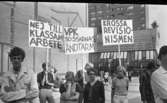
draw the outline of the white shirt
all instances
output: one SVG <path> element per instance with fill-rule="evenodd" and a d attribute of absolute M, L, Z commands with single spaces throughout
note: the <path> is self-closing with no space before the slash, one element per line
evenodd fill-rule
<path fill-rule="evenodd" d="M 28 70 L 23 70 L 18 74 L 20 75 L 16 75 L 12 70 L 8 72 L 5 73 L 2 78 L 5 82 L 2 83 L 1 93 L 2 92 L 6 93 L 9 95 L 5 97 L 8 101 L 11 101 L 23 98 L 29 94 L 27 94 L 29 91 L 30 96 L 32 92 L 33 92 L 37 93 L 34 95 L 38 94 L 39 90 L 38 92 L 38 86 L 36 77 L 37 77 L 35 73 L 31 70 L 30 69 Z M 33 99 L 30 101 L 33 103 L 39 103 L 39 99 L 38 97 Z M 17 102 L 18 103 L 26 103 L 29 101 L 23 101 L 25 100 Z M 5 88 L 5 87 L 9 89 L 13 89 L 15 90 L 11 90 L 7 92 Z"/>
<path fill-rule="evenodd" d="M 154 72 L 153 73 L 151 77 L 151 84 L 155 100 L 156 103 L 163 103 L 162 99 L 167 99 L 167 70 L 166 70 L 161 66 Z"/>

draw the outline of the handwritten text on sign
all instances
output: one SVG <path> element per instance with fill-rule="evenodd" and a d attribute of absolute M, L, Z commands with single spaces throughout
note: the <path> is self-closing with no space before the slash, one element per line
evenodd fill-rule
<path fill-rule="evenodd" d="M 133 32 L 133 27 L 132 20 L 122 20 L 117 19 L 113 20 L 103 20 L 101 21 L 102 27 L 103 41 L 103 45 L 110 45 L 125 44 L 130 44 L 134 43 Z"/>
<path fill-rule="evenodd" d="M 71 27 L 66 27 L 64 28 L 64 32 L 65 48 L 65 53 L 68 54 L 84 53 L 94 52 L 94 28 L 81 28 L 77 27 L 79 28 Z"/>
<path fill-rule="evenodd" d="M 38 21 L 29 20 L 29 46 L 34 47 L 50 48 L 62 48 L 63 40 L 63 36 L 62 31 L 63 33 L 63 27 L 59 25 L 49 24 L 50 23 L 45 23 Z"/>

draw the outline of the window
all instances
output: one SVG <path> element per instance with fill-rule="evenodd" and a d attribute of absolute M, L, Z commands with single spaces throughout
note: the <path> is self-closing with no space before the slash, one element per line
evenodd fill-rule
<path fill-rule="evenodd" d="M 142 24 L 142 27 L 145 27 L 145 24 Z"/>
<path fill-rule="evenodd" d="M 140 30 L 141 28 L 142 27 L 137 27 L 137 30 Z"/>
<path fill-rule="evenodd" d="M 97 19 L 93 17 L 92 19 L 91 17 L 91 21 L 93 21 Z"/>
<path fill-rule="evenodd" d="M 126 15 L 131 16 L 133 15 L 133 13 L 129 13 Z"/>
<path fill-rule="evenodd" d="M 102 10 L 101 5 L 96 5 L 96 10 L 101 10 L 101 8 Z"/>
<path fill-rule="evenodd" d="M 120 11 L 121 9 L 120 8 L 116 8 L 116 10 Z"/>
<path fill-rule="evenodd" d="M 91 16 L 95 16 L 96 13 L 95 12 L 91 12 L 90 14 Z"/>
<path fill-rule="evenodd" d="M 111 4 L 105 4 L 108 9 L 110 5 Z"/>
<path fill-rule="evenodd" d="M 91 10 L 95 9 L 95 6 L 92 5 L 92 6 L 87 7 Z"/>
<path fill-rule="evenodd" d="M 95 24 L 96 23 L 91 23 L 91 27 L 92 25 L 94 28 Z"/>
<path fill-rule="evenodd" d="M 110 10 L 106 10 L 106 13 L 110 13 Z"/>
<path fill-rule="evenodd" d="M 125 9 L 121 8 L 120 8 L 121 11 Z"/>
<path fill-rule="evenodd" d="M 99 14 L 102 14 L 102 11 L 101 10 L 96 12 Z"/>
<path fill-rule="evenodd" d="M 98 19 L 101 20 L 103 18 L 99 16 Z"/>
<path fill-rule="evenodd" d="M 131 10 L 134 9 L 134 6 L 129 6 L 127 9 L 127 10 Z"/>
<path fill-rule="evenodd" d="M 139 7 L 143 8 L 146 6 L 144 5 L 142 5 Z"/>
<path fill-rule="evenodd" d="M 144 16 L 143 18 L 142 16 L 141 20 L 145 20 Z"/>

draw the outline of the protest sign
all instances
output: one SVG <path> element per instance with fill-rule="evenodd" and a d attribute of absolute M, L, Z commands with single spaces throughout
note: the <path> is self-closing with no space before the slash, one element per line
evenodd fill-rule
<path fill-rule="evenodd" d="M 88 28 L 84 27 L 86 28 L 76 27 L 65 27 L 64 30 L 64 36 L 65 52 L 66 54 L 70 54 L 85 53 L 94 52 L 94 28 Z"/>
<path fill-rule="evenodd" d="M 32 47 L 50 48 L 62 48 L 63 40 L 63 27 L 60 25 L 56 25 L 48 23 L 40 22 L 42 21 L 37 21 L 29 20 L 29 46 Z"/>
<path fill-rule="evenodd" d="M 103 45 L 111 45 L 126 44 L 130 44 L 134 43 L 133 33 L 133 29 L 132 20 L 122 20 L 116 19 L 114 20 L 101 20 L 102 32 L 103 41 Z"/>

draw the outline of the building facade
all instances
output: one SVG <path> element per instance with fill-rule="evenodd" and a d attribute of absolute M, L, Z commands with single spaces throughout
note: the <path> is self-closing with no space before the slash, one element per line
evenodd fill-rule
<path fill-rule="evenodd" d="M 1 66 L 0 72 L 6 72 L 9 68 L 10 70 L 10 61 L 8 57 L 8 53 L 11 47 L 11 45 L 20 47 L 24 49 L 26 53 L 26 57 L 23 65 L 25 68 L 32 69 L 38 73 L 42 70 L 41 66 L 43 62 L 46 62 L 47 54 L 47 49 L 45 48 L 33 48 L 35 49 L 34 51 L 32 47 L 29 47 L 28 40 L 29 42 L 28 29 L 28 24 L 29 20 L 35 20 L 36 17 L 38 21 L 49 22 L 53 24 L 61 24 L 64 26 L 72 26 L 83 27 L 87 26 L 86 11 L 86 6 L 85 4 L 75 3 L 61 3 L 55 2 L 51 3 L 43 2 L 38 2 L 37 6 L 34 2 L 8 2 L 3 1 L 1 2 L 0 3 L 0 14 L 1 12 L 0 19 L 0 59 L 1 57 L 0 68 Z M 76 70 L 82 69 L 88 60 L 88 54 L 87 54 L 65 55 L 65 53 L 58 49 L 50 49 L 49 54 L 49 63 L 57 69 L 59 73 L 65 73 L 65 72 L 70 70 L 71 71 L 76 72 Z"/>
<path fill-rule="evenodd" d="M 147 13 L 146 6 L 148 5 L 130 4 L 111 4 L 97 3 L 95 4 L 88 4 L 88 15 L 89 13 L 88 19 L 89 23 L 88 23 L 90 27 L 95 27 L 97 28 L 96 41 L 97 46 L 96 49 L 97 53 L 91 53 L 89 56 L 90 61 L 94 63 L 96 67 L 100 70 L 107 71 L 113 71 L 113 67 L 114 68 L 119 64 L 118 61 L 119 56 L 118 53 L 118 45 L 107 46 L 103 46 L 102 40 L 101 21 L 101 20 L 112 19 L 132 19 L 133 23 L 134 39 L 134 44 L 126 44 L 120 45 L 120 51 L 121 64 L 125 66 L 129 66 L 133 67 L 134 70 L 137 69 L 141 68 L 141 62 L 144 58 L 148 61 L 156 59 L 155 43 L 156 31 L 152 29 L 148 29 L 147 26 Z"/>
<path fill-rule="evenodd" d="M 91 3 L 89 4 L 88 5 L 88 15 L 89 27 L 95 27 L 97 28 L 97 32 L 100 33 L 101 33 L 101 20 L 104 19 L 132 19 L 133 21 L 133 30 L 141 30 L 146 29 L 146 7 L 145 5 L 131 4 L 112 4 L 96 3 Z"/>

